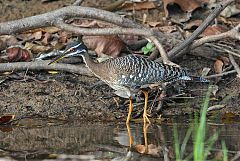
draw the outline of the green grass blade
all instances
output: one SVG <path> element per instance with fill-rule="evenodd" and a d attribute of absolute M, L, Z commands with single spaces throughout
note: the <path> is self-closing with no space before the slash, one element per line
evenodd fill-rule
<path fill-rule="evenodd" d="M 174 124 L 173 129 L 174 142 L 175 150 L 176 157 L 176 161 L 181 161 L 180 151 L 180 147 L 178 134 L 177 129 L 177 125 Z"/>
<path fill-rule="evenodd" d="M 204 100 L 203 109 L 202 107 L 201 113 L 200 122 L 195 135 L 194 150 L 194 160 L 197 161 L 203 161 L 204 159 L 205 150 L 204 149 L 204 144 L 206 129 L 206 119 L 207 111 L 210 99 L 211 91 L 212 91 L 212 87 L 210 85 L 208 91 Z"/>
<path fill-rule="evenodd" d="M 225 141 L 222 141 L 223 157 L 223 161 L 228 161 L 228 153 L 227 155 L 228 151 L 225 143 Z"/>

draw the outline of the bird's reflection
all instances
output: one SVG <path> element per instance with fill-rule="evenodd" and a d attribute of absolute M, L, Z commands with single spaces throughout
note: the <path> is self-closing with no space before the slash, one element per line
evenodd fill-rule
<path fill-rule="evenodd" d="M 142 151 L 139 153 L 143 153 L 147 154 L 148 152 L 148 140 L 147 135 L 148 129 L 150 125 L 150 124 L 146 122 L 146 123 L 143 124 L 143 128 L 144 144 L 144 148 L 143 146 L 144 151 L 140 150 Z M 134 141 L 132 136 L 132 132 L 131 129 L 130 124 L 127 123 L 126 125 L 129 139 L 129 149 L 132 150 L 133 150 L 135 147 L 135 151 L 139 152 L 139 150 L 136 150 L 137 147 L 140 147 L 138 146 L 133 147 Z M 135 145 L 140 145 L 136 143 Z M 142 147 L 142 146 L 140 143 L 141 147 Z"/>

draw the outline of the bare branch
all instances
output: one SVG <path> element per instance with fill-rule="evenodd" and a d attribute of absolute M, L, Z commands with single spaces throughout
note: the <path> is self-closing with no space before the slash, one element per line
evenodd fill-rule
<path fill-rule="evenodd" d="M 140 28 L 144 28 L 143 26 L 132 21 L 126 18 L 124 18 L 114 13 L 94 8 L 77 6 L 70 6 L 59 9 L 46 13 L 13 21 L 12 21 L 0 23 L 0 35 L 7 34 L 11 34 L 20 32 L 36 28 L 50 26 L 54 26 L 55 23 L 60 20 L 64 20 L 68 18 L 75 17 L 79 17 L 93 19 L 101 20 L 107 22 L 123 27 Z"/>
<path fill-rule="evenodd" d="M 59 28 L 65 30 L 78 34 L 91 36 L 102 35 L 112 35 L 112 34 L 116 35 L 127 34 L 132 35 L 147 36 L 152 35 L 152 34 L 151 30 L 142 29 L 134 28 L 125 28 L 121 27 L 103 28 L 82 28 L 68 24 L 61 20 L 57 21 L 56 21 L 54 25 Z"/>
<path fill-rule="evenodd" d="M 193 33 L 193 34 L 179 45 L 170 51 L 168 54 L 169 57 L 172 58 L 177 54 L 180 55 L 179 53 L 180 51 L 182 56 L 185 52 L 181 52 L 183 49 L 188 46 L 202 33 L 211 23 L 221 12 L 222 11 L 230 4 L 236 0 L 226 0 L 219 4 L 213 11 L 204 21 Z"/>
<path fill-rule="evenodd" d="M 83 35 L 101 35 L 122 34 L 126 34 L 139 35 L 148 38 L 154 42 L 160 53 L 162 58 L 163 62 L 171 64 L 163 47 L 159 40 L 163 35 L 158 32 L 154 32 L 152 29 L 146 28 L 142 25 L 136 23 L 126 18 L 124 18 L 114 13 L 98 9 L 88 7 L 72 6 L 68 6 L 70 7 L 65 7 L 54 11 L 43 14 L 22 19 L 8 22 L 0 23 L 0 34 L 10 34 L 24 31 L 36 28 L 50 26 L 56 26 L 62 29 Z M 93 29 L 81 28 L 65 23 L 64 20 L 71 17 L 77 17 L 84 18 L 95 19 L 111 23 L 116 25 L 119 27 L 107 28 L 95 28 Z"/>
<path fill-rule="evenodd" d="M 229 31 L 216 35 L 207 36 L 200 39 L 196 41 L 195 41 L 191 47 L 191 49 L 193 49 L 204 44 L 208 42 L 211 42 L 224 39 L 226 38 L 230 38 L 240 40 L 240 24 L 238 24 L 238 25 Z"/>
<path fill-rule="evenodd" d="M 240 77 L 240 70 L 239 66 L 236 62 L 233 56 L 231 55 L 233 54 L 229 54 L 229 58 L 237 73 L 238 73 L 237 76 L 239 79 Z"/>
<path fill-rule="evenodd" d="M 11 71 L 31 70 L 57 70 L 64 71 L 72 73 L 75 73 L 88 76 L 93 76 L 93 74 L 84 66 L 86 65 L 75 65 L 59 63 L 48 65 L 50 61 L 37 61 L 33 62 L 23 62 L 5 63 L 0 63 L 0 72 Z"/>
<path fill-rule="evenodd" d="M 203 77 L 207 79 L 213 78 L 220 77 L 231 74 L 236 73 L 236 70 L 233 70 L 225 72 L 218 74 L 216 74 Z"/>

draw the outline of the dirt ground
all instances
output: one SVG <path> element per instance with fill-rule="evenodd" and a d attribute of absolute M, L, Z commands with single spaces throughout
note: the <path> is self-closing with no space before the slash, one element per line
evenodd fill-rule
<path fill-rule="evenodd" d="M 21 72 L 13 74 L 6 80 L 6 75 L 1 74 L 1 79 L 5 81 L 0 84 L 0 114 L 11 113 L 16 114 L 17 117 L 32 116 L 38 116 L 65 119 L 73 118 L 74 119 L 94 120 L 111 121 L 118 119 L 125 119 L 127 112 L 127 100 L 114 96 L 111 89 L 106 85 L 94 85 L 100 81 L 97 78 L 78 75 L 61 72 L 55 75 L 49 74 L 45 71 L 30 71 L 26 74 L 25 72 Z M 63 1 L 54 1 L 50 3 L 43 3 L 38 0 L 22 1 L 10 0 L 0 1 L 0 22 L 12 20 L 47 12 L 73 3 L 69 0 Z M 217 114 L 233 113 L 235 116 L 240 114 L 239 106 L 240 102 L 240 92 L 239 79 L 235 78 L 235 74 L 224 78 L 218 83 L 219 89 L 217 94 L 211 102 L 212 105 L 223 104 L 226 106 L 225 107 L 213 113 Z M 171 101 L 167 101 L 162 110 L 163 116 L 172 115 L 192 114 L 195 111 L 200 109 L 202 100 L 209 85 L 205 84 L 189 83 L 187 89 L 196 99 L 179 99 L 173 102 Z M 184 67 L 188 68 L 192 72 L 197 75 L 200 69 L 204 67 L 210 67 L 212 70 L 214 61 L 200 57 L 192 56 L 187 56 L 181 59 L 177 63 Z M 101 8 L 102 6 L 106 6 L 113 2 L 108 0 L 95 1 L 85 0 L 82 6 L 89 6 Z M 153 15 L 152 19 L 157 18 L 156 11 L 153 11 Z M 142 104 L 136 107 L 138 112 L 141 108 Z M 21 79 L 14 79 L 14 77 L 23 78 Z"/>

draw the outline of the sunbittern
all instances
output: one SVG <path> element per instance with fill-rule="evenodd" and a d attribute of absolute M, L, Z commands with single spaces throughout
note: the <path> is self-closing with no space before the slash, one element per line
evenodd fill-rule
<path fill-rule="evenodd" d="M 107 84 L 116 91 L 115 94 L 121 97 L 125 98 L 129 98 L 130 101 L 129 106 L 129 110 L 127 118 L 126 123 L 129 123 L 133 107 L 132 96 L 144 88 L 153 85 L 162 85 L 165 83 L 169 83 L 174 82 L 180 80 L 197 80 L 201 82 L 208 82 L 204 78 L 200 77 L 191 76 L 182 68 L 165 64 L 152 61 L 144 58 L 140 56 L 133 55 L 129 55 L 121 57 L 109 59 L 100 63 L 94 62 L 92 58 L 88 54 L 88 50 L 82 41 L 77 40 L 67 45 L 65 51 L 49 64 L 56 62 L 61 59 L 65 57 L 74 56 L 81 56 L 89 70 L 100 79 Z M 148 121 L 150 124 L 150 122 L 147 116 L 147 112 L 148 92 L 143 91 L 145 98 L 145 102 L 143 115 L 144 123 Z"/>

